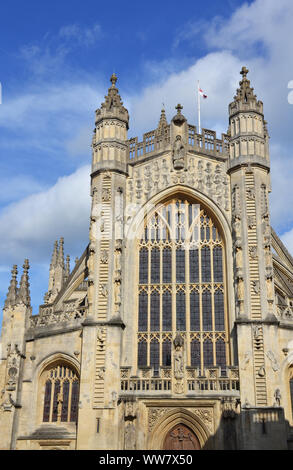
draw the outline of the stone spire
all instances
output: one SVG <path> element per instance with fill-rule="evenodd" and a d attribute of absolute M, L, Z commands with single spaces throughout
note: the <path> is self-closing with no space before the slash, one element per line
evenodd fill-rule
<path fill-rule="evenodd" d="M 256 96 L 254 93 L 254 88 L 250 84 L 250 80 L 248 80 L 247 75 L 249 71 L 244 65 L 240 72 L 242 79 L 239 83 L 239 88 L 238 88 L 234 97 L 234 101 L 229 105 L 229 111 L 230 117 L 234 113 L 238 111 L 244 111 L 255 110 L 263 114 L 263 103 L 260 101 L 258 101 Z"/>
<path fill-rule="evenodd" d="M 50 269 L 53 268 L 55 268 L 57 264 L 58 248 L 58 241 L 56 240 L 54 244 L 54 247 L 51 260 Z"/>
<path fill-rule="evenodd" d="M 59 243 L 59 248 L 57 258 L 57 265 L 63 268 L 64 270 L 64 239 L 65 238 L 61 237 Z"/>
<path fill-rule="evenodd" d="M 23 273 L 20 282 L 20 286 L 18 292 L 18 299 L 19 303 L 22 303 L 27 306 L 30 306 L 30 301 L 31 301 L 30 297 L 29 282 L 29 277 L 28 273 L 29 267 L 29 260 L 25 258 L 23 266 Z"/>
<path fill-rule="evenodd" d="M 66 282 L 70 275 L 70 255 L 67 255 L 66 258 L 66 262 L 64 278 L 64 282 Z"/>
<path fill-rule="evenodd" d="M 167 121 L 164 106 L 161 110 L 161 113 L 159 122 L 158 126 L 158 130 L 160 130 L 168 125 L 168 122 Z"/>
<path fill-rule="evenodd" d="M 4 308 L 12 307 L 16 305 L 17 301 L 17 290 L 18 292 L 17 283 L 17 265 L 14 265 L 12 271 L 11 270 L 12 276 L 9 287 L 8 291 L 4 306 Z"/>
<path fill-rule="evenodd" d="M 127 110 L 124 106 L 118 91 L 118 88 L 116 87 L 117 77 L 114 72 L 110 78 L 111 86 L 108 90 L 108 94 L 105 97 L 104 103 L 102 103 L 101 108 L 96 111 L 96 125 L 102 118 L 107 117 L 117 118 L 122 121 L 126 122 L 127 130 L 129 127 L 129 115 Z"/>

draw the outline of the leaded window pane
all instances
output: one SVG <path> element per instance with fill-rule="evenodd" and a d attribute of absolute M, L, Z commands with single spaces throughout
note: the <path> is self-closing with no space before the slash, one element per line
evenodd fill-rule
<path fill-rule="evenodd" d="M 224 307 L 224 296 L 222 291 L 216 291 L 214 295 L 215 316 L 215 330 L 218 331 L 223 331 L 225 328 Z"/>
<path fill-rule="evenodd" d="M 176 295 L 176 329 L 179 331 L 185 331 L 186 327 L 186 317 L 185 312 L 186 308 L 185 303 L 185 294 L 183 291 L 179 291 Z"/>
<path fill-rule="evenodd" d="M 213 366 L 213 345 L 211 341 L 210 340 L 206 340 L 203 344 L 204 365 L 204 367 L 209 367 Z"/>
<path fill-rule="evenodd" d="M 206 331 L 211 331 L 212 329 L 212 310 L 211 297 L 211 293 L 207 291 L 204 291 L 202 295 L 202 306 L 203 326 L 203 330 Z"/>
<path fill-rule="evenodd" d="M 147 284 L 148 282 L 148 251 L 146 248 L 142 248 L 140 251 L 139 268 L 139 280 L 140 284 Z"/>
<path fill-rule="evenodd" d="M 159 343 L 156 341 L 152 341 L 150 345 L 150 366 L 153 367 L 155 371 L 158 370 L 160 362 L 159 355 Z"/>
<path fill-rule="evenodd" d="M 172 253 L 170 248 L 164 248 L 163 251 L 163 283 L 171 283 L 172 279 Z"/>
<path fill-rule="evenodd" d="M 72 384 L 71 404 L 70 419 L 71 422 L 77 422 L 78 412 L 79 392 L 79 383 L 76 379 Z"/>
<path fill-rule="evenodd" d="M 226 367 L 226 347 L 224 341 L 221 339 L 219 339 L 216 343 L 216 364 L 224 368 Z"/>
<path fill-rule="evenodd" d="M 145 342 L 139 342 L 138 345 L 138 367 L 143 367 L 147 366 L 147 343 Z"/>
<path fill-rule="evenodd" d="M 171 293 L 168 291 L 163 294 L 163 304 L 162 308 L 163 310 L 162 314 L 163 316 L 162 321 L 163 319 L 163 331 L 171 331 L 172 329 L 172 297 Z"/>
<path fill-rule="evenodd" d="M 160 282 L 160 250 L 157 248 L 153 248 L 151 252 L 151 283 L 155 284 Z"/>
<path fill-rule="evenodd" d="M 165 366 L 171 366 L 171 342 L 169 341 L 164 341 L 163 344 L 163 349 L 162 347 L 163 354 L 163 358 L 162 356 L 163 361 L 162 365 Z"/>
<path fill-rule="evenodd" d="M 199 281 L 199 264 L 198 249 L 196 248 L 191 248 L 189 252 L 189 261 L 190 279 L 190 283 L 198 283 Z"/>
<path fill-rule="evenodd" d="M 49 422 L 50 416 L 51 400 L 52 384 L 51 380 L 47 380 L 45 386 L 44 406 L 43 417 L 43 421 L 45 422 Z"/>
<path fill-rule="evenodd" d="M 68 419 L 68 411 L 69 393 L 69 381 L 64 381 L 63 384 L 63 398 L 61 416 L 61 421 L 67 421 Z"/>
<path fill-rule="evenodd" d="M 202 278 L 202 282 L 210 282 L 211 280 L 211 271 L 210 252 L 210 247 L 206 246 L 203 246 L 201 250 L 201 258 Z"/>
<path fill-rule="evenodd" d="M 158 292 L 152 292 L 151 296 L 150 315 L 150 325 L 151 331 L 159 331 L 160 329 L 160 297 Z"/>
<path fill-rule="evenodd" d="M 146 331 L 147 329 L 147 325 L 148 305 L 148 296 L 147 292 L 144 291 L 139 293 L 139 318 L 138 327 L 139 331 Z"/>
<path fill-rule="evenodd" d="M 58 380 L 55 381 L 54 394 L 53 403 L 52 420 L 53 422 L 57 421 L 58 413 L 59 394 L 60 392 L 60 381 Z"/>
<path fill-rule="evenodd" d="M 200 344 L 198 340 L 193 340 L 191 343 L 191 366 L 194 367 L 200 367 L 201 363 L 200 356 Z"/>
<path fill-rule="evenodd" d="M 185 250 L 184 250 L 180 248 L 176 250 L 176 282 L 179 283 L 184 283 L 185 281 Z"/>
<path fill-rule="evenodd" d="M 222 282 L 223 280 L 223 275 L 222 256 L 222 248 L 220 247 L 215 247 L 213 250 L 213 262 L 214 278 L 214 282 Z"/>
<path fill-rule="evenodd" d="M 200 331 L 200 307 L 199 296 L 198 292 L 194 291 L 190 293 L 190 330 L 193 331 Z"/>

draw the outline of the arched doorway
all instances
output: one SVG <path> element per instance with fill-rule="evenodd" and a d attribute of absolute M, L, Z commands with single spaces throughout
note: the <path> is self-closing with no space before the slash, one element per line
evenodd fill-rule
<path fill-rule="evenodd" d="M 181 424 L 178 424 L 170 430 L 165 438 L 164 443 L 163 450 L 200 450 L 200 445 L 199 441 L 197 437 L 191 429 L 185 425 Z"/>

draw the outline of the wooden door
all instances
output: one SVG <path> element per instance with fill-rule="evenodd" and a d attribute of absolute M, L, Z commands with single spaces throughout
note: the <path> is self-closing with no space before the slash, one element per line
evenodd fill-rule
<path fill-rule="evenodd" d="M 200 444 L 198 439 L 191 429 L 186 426 L 181 424 L 175 426 L 172 430 L 169 431 L 165 439 L 164 444 L 164 450 L 200 450 Z"/>

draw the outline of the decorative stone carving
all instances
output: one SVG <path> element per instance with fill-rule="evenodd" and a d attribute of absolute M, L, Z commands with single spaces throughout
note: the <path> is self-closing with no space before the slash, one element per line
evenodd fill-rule
<path fill-rule="evenodd" d="M 100 284 L 100 292 L 102 296 L 106 298 L 107 296 L 108 298 L 108 289 L 107 284 Z"/>
<path fill-rule="evenodd" d="M 111 196 L 111 192 L 109 188 L 102 188 L 102 200 L 103 202 L 107 202 L 109 201 Z"/>
<path fill-rule="evenodd" d="M 239 187 L 236 183 L 236 185 L 234 185 L 232 192 L 232 210 L 233 216 L 237 216 L 237 217 L 239 220 L 241 215 L 240 202 Z"/>
<path fill-rule="evenodd" d="M 244 359 L 243 364 L 241 368 L 242 370 L 246 370 L 249 363 L 252 357 L 252 353 L 250 351 L 246 351 L 245 356 L 244 354 Z"/>
<path fill-rule="evenodd" d="M 241 220 L 238 214 L 235 214 L 233 217 L 233 221 L 232 225 L 233 227 L 234 237 L 237 241 L 237 239 L 241 239 L 241 224 L 240 220 Z"/>
<path fill-rule="evenodd" d="M 213 410 L 210 408 L 204 408 L 198 407 L 200 408 L 189 408 L 188 410 L 190 411 L 201 420 L 201 421 L 208 429 L 212 434 L 214 430 L 213 427 L 213 421 L 214 419 L 213 414 Z"/>
<path fill-rule="evenodd" d="M 129 178 L 127 183 L 126 198 L 127 203 L 126 208 L 132 203 L 142 204 L 150 199 L 156 193 L 174 184 L 181 184 L 188 185 L 206 194 L 216 202 L 222 210 L 230 211 L 230 198 L 228 188 L 228 179 L 224 165 L 217 164 L 210 162 L 204 167 L 203 161 L 197 157 L 188 156 L 188 171 L 182 171 L 182 169 L 175 169 L 173 165 L 173 153 L 172 158 L 168 157 L 156 160 L 152 164 L 152 171 L 150 171 L 150 163 L 143 164 L 133 170 L 133 176 Z M 187 156 L 185 153 L 184 162 L 184 168 L 187 168 Z"/>
<path fill-rule="evenodd" d="M 247 199 L 251 200 L 254 199 L 255 199 L 255 192 L 254 188 L 247 188 L 246 193 L 247 191 Z"/>
<path fill-rule="evenodd" d="M 266 354 L 271 363 L 273 371 L 276 372 L 280 369 L 279 363 L 278 362 L 274 354 L 270 349 Z"/>
<path fill-rule="evenodd" d="M 153 429 L 157 421 L 165 414 L 169 411 L 170 411 L 170 408 L 160 407 L 156 408 L 150 407 L 148 413 L 148 425 L 149 433 Z"/>
<path fill-rule="evenodd" d="M 174 340 L 174 345 L 175 349 L 173 357 L 174 357 L 174 375 L 176 379 L 182 379 L 184 374 L 183 350 L 184 341 L 182 337 L 178 332 Z"/>
<path fill-rule="evenodd" d="M 137 415 L 137 405 L 136 401 L 130 399 L 125 401 L 124 410 L 124 419 L 127 420 L 131 420 L 131 421 L 135 419 Z"/>
<path fill-rule="evenodd" d="M 108 254 L 107 250 L 102 250 L 100 257 L 101 263 L 103 264 L 107 264 L 108 262 Z"/>
<path fill-rule="evenodd" d="M 104 380 L 105 372 L 105 367 L 102 367 L 98 369 L 97 374 L 97 378 L 102 379 L 100 380 Z"/>
<path fill-rule="evenodd" d="M 253 280 L 252 283 L 252 287 L 255 294 L 259 294 L 260 290 L 260 284 L 259 280 Z"/>
<path fill-rule="evenodd" d="M 264 365 L 263 365 L 258 369 L 257 373 L 259 377 L 265 377 L 266 374 Z"/>
<path fill-rule="evenodd" d="M 249 256 L 253 259 L 255 259 L 257 256 L 257 247 L 255 246 L 250 246 L 249 249 Z"/>
<path fill-rule="evenodd" d="M 256 223 L 255 221 L 255 217 L 251 215 L 250 214 L 247 218 L 247 222 L 248 226 L 249 229 L 253 229 L 254 228 Z"/>
<path fill-rule="evenodd" d="M 104 326 L 97 328 L 97 346 L 99 350 L 99 351 L 103 351 L 105 347 L 105 340 L 104 338 L 106 330 Z"/>
<path fill-rule="evenodd" d="M 242 248 L 240 240 L 238 238 L 235 243 L 235 251 L 236 251 L 235 255 L 235 259 L 237 271 L 237 272 L 239 275 L 243 267 L 243 259 Z"/>

